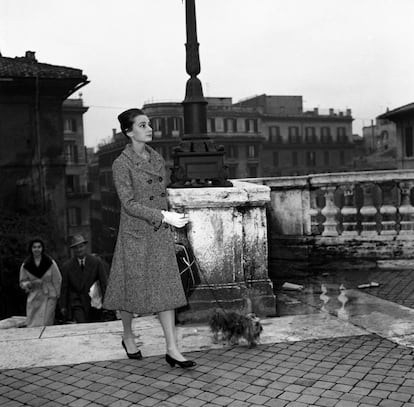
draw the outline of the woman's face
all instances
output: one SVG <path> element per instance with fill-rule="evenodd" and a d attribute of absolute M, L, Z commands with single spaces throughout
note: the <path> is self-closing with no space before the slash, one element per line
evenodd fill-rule
<path fill-rule="evenodd" d="M 149 118 L 145 115 L 139 115 L 134 118 L 134 122 L 131 130 L 127 134 L 133 141 L 138 142 L 144 143 L 148 142 L 152 140 L 152 129 L 150 126 Z"/>
<path fill-rule="evenodd" d="M 39 242 L 34 242 L 32 245 L 32 252 L 34 256 L 40 256 L 42 254 L 43 248 L 41 243 Z"/>

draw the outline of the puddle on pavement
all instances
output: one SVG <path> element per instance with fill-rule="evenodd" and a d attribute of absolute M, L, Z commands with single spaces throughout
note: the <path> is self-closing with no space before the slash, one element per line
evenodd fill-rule
<path fill-rule="evenodd" d="M 274 280 L 274 289 L 277 299 L 277 316 L 282 316 L 312 314 L 322 312 L 326 312 L 345 320 L 349 319 L 348 309 L 351 307 L 355 299 L 347 295 L 346 290 L 351 289 L 355 289 L 359 285 L 372 281 L 372 270 L 357 270 L 347 269 L 345 270 L 336 270 L 320 272 L 316 272 L 309 270 L 308 275 L 304 275 Z M 287 282 L 303 286 L 302 290 L 288 290 L 282 288 L 283 284 Z M 366 293 L 373 293 L 372 287 L 364 290 Z"/>

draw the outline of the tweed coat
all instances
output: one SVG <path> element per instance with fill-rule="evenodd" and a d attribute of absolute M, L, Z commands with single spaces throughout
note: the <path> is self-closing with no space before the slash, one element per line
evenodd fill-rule
<path fill-rule="evenodd" d="M 73 257 L 64 263 L 61 269 L 62 273 L 62 282 L 60 303 L 61 307 L 67 309 L 69 313 L 69 318 L 72 318 L 71 311 L 72 306 L 80 306 L 84 312 L 86 321 L 91 319 L 91 299 L 89 295 L 89 291 L 94 282 L 98 280 L 103 295 L 107 285 L 107 274 L 104 265 L 100 259 L 90 254 L 85 254 L 85 266 L 83 272 L 80 266 L 78 259 Z"/>
<path fill-rule="evenodd" d="M 54 321 L 56 305 L 60 294 L 62 278 L 56 262 L 53 259 L 51 266 L 41 278 L 36 277 L 25 268 L 23 263 L 20 269 L 20 286 L 23 288 L 26 283 L 30 281 L 32 288 L 27 296 L 26 315 L 26 326 L 29 327 L 46 326 L 53 325 Z"/>
<path fill-rule="evenodd" d="M 130 143 L 114 162 L 112 167 L 114 183 L 121 203 L 121 212 L 119 230 L 109 278 L 108 286 L 103 305 L 105 309 L 122 310 L 142 314 L 164 311 L 180 307 L 187 304 L 178 269 L 172 232 L 166 223 L 162 223 L 163 217 L 161 211 L 167 209 L 165 162 L 157 152 L 147 145 L 145 146 L 150 155 L 151 160 L 147 161 L 136 154 Z"/>

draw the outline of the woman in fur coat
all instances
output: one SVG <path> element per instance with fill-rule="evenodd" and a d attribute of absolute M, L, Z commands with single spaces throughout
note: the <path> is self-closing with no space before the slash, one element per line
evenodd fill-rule
<path fill-rule="evenodd" d="M 20 287 L 27 293 L 26 316 L 26 323 L 27 327 L 32 327 L 53 325 L 54 321 L 56 306 L 60 293 L 62 278 L 56 262 L 45 253 L 45 247 L 42 239 L 33 239 L 29 245 L 29 255 L 20 268 Z"/>

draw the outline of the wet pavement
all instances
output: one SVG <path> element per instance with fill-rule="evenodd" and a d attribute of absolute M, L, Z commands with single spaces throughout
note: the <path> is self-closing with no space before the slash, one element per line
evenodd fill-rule
<path fill-rule="evenodd" d="M 119 321 L 107 323 L 4 330 L 0 331 L 0 406 L 190 406 L 287 406 L 291 407 L 314 406 L 408 406 L 414 406 L 414 288 L 410 262 L 386 262 L 358 270 L 326 269 L 289 279 L 290 283 L 303 284 L 301 291 L 282 291 L 283 278 L 276 282 L 280 317 L 262 320 L 264 329 L 260 346 L 250 349 L 243 344 L 233 347 L 214 342 L 206 326 L 200 325 L 178 327 L 179 338 L 187 357 L 195 359 L 199 365 L 190 370 L 170 367 L 164 360 L 162 334 L 155 317 L 137 318 L 133 326 L 145 358 L 140 362 L 126 359 L 120 345 L 121 326 Z M 377 287 L 358 289 L 358 285 L 377 282 Z"/>

